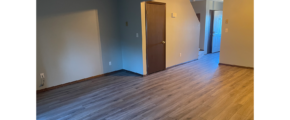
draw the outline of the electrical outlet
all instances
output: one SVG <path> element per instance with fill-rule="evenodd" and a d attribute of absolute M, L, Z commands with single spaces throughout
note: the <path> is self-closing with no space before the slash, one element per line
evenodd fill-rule
<path fill-rule="evenodd" d="M 42 84 L 38 87 L 40 87 L 44 86 L 44 82 L 45 78 L 44 73 L 40 73 L 41 83 Z"/>
<path fill-rule="evenodd" d="M 45 78 L 44 73 L 40 73 L 40 75 L 41 79 Z"/>
<path fill-rule="evenodd" d="M 180 54 L 180 58 L 182 56 L 181 52 Z"/>
<path fill-rule="evenodd" d="M 111 65 L 111 60 L 109 63 L 110 67 Z"/>
<path fill-rule="evenodd" d="M 137 39 L 139 36 L 137 32 L 136 35 Z"/>

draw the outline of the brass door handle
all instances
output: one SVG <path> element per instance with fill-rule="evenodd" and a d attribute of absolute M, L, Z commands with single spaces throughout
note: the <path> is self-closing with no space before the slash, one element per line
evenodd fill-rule
<path fill-rule="evenodd" d="M 161 42 L 164 44 L 167 42 L 163 41 Z"/>

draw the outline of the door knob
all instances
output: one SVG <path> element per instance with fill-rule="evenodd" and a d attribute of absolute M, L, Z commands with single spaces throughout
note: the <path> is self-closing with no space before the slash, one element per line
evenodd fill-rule
<path fill-rule="evenodd" d="M 162 41 L 163 44 L 165 44 L 165 41 Z"/>

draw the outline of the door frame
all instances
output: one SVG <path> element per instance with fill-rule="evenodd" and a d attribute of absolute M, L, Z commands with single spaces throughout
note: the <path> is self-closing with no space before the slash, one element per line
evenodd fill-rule
<path fill-rule="evenodd" d="M 165 42 L 164 53 L 165 51 L 164 56 L 165 60 L 164 58 L 164 64 L 165 68 L 162 70 L 166 70 L 166 43 L 167 45 L 166 40 L 166 3 L 158 2 L 150 1 L 146 1 L 145 4 L 145 18 L 146 34 L 146 69 L 147 75 L 149 75 L 148 70 L 148 52 L 147 48 L 148 46 L 147 41 L 148 37 L 147 36 L 147 6 L 146 8 L 147 4 L 152 4 L 165 5 L 165 12 L 164 27 L 164 40 Z M 151 72 L 150 74 L 152 74 Z"/>
<path fill-rule="evenodd" d="M 213 42 L 212 37 L 213 39 L 213 33 L 214 19 L 214 12 L 217 11 L 223 11 L 221 10 L 210 10 L 210 17 L 211 15 L 210 24 L 210 32 L 209 37 L 207 50 L 207 54 L 212 53 L 212 47 L 213 43 L 211 42 Z"/>

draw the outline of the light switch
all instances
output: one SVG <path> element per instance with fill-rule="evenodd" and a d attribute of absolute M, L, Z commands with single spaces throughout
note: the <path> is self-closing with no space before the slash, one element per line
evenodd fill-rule
<path fill-rule="evenodd" d="M 227 29 L 226 27 L 225 32 L 228 32 L 228 28 Z"/>
<path fill-rule="evenodd" d="M 228 19 L 227 20 L 226 18 L 225 23 L 228 24 Z"/>
<path fill-rule="evenodd" d="M 138 33 L 136 33 L 136 37 L 139 37 Z"/>
<path fill-rule="evenodd" d="M 172 13 L 172 18 L 176 18 L 177 17 L 177 13 Z"/>

